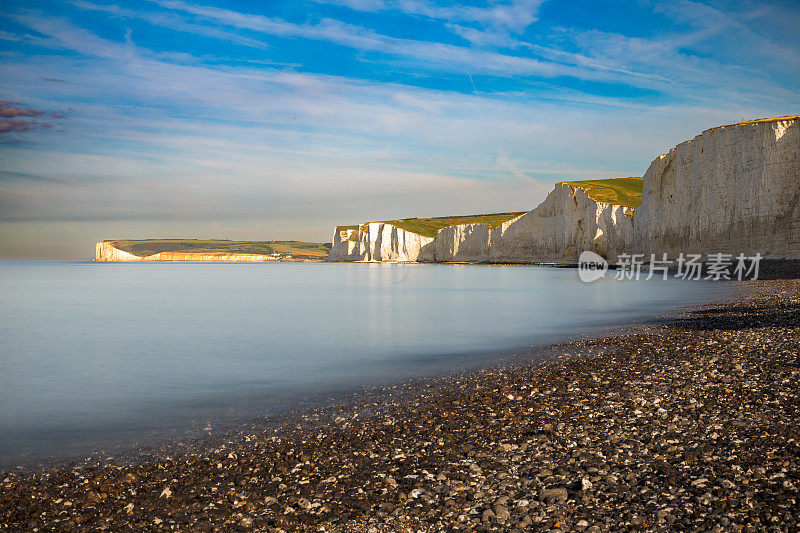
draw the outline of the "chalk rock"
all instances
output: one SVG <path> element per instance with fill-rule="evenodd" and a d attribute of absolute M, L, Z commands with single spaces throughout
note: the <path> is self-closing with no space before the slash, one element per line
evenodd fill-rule
<path fill-rule="evenodd" d="M 634 211 L 635 238 L 631 250 L 644 253 L 668 253 L 672 258 L 680 253 L 743 253 L 749 255 L 758 252 L 771 258 L 800 259 L 800 118 L 785 119 L 712 128 L 690 140 L 682 143 L 653 161 L 645 174 L 642 204 Z"/>

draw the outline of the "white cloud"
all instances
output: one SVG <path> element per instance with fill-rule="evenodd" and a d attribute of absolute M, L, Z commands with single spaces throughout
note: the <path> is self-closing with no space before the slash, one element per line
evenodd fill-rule
<path fill-rule="evenodd" d="M 197 35 L 202 35 L 219 40 L 223 40 L 255 48 L 265 49 L 269 46 L 262 41 L 246 37 L 239 34 L 203 25 L 189 23 L 184 18 L 169 12 L 149 12 L 124 8 L 116 5 L 100 4 L 83 0 L 77 0 L 72 2 L 75 7 L 87 11 L 96 11 L 103 12 L 116 17 L 132 19 L 140 19 L 152 24 L 182 32 Z"/>
<path fill-rule="evenodd" d="M 569 76 L 581 79 L 613 81 L 623 77 L 631 83 L 637 83 L 637 78 L 648 78 L 632 71 L 612 71 L 606 68 L 598 68 L 594 65 L 569 64 L 443 43 L 398 38 L 380 34 L 372 30 L 333 19 L 323 19 L 316 23 L 297 24 L 260 15 L 242 13 L 215 7 L 190 4 L 179 0 L 152 0 L 162 7 L 190 14 L 215 23 L 274 36 L 322 40 L 364 51 L 378 52 L 399 58 L 410 66 L 429 71 L 443 71 L 500 76 L 539 76 L 546 77 Z M 512 9 L 502 7 L 480 10 L 469 8 L 435 8 L 424 3 L 403 3 L 406 12 L 446 16 L 453 20 L 482 18 L 492 23 L 486 32 L 457 26 L 457 30 L 464 38 L 484 44 L 496 44 L 504 42 L 509 46 L 522 44 L 509 38 L 505 31 L 511 27 L 520 29 L 535 18 L 518 15 L 520 10 L 532 10 L 535 3 L 525 2 L 514 4 Z"/>
<path fill-rule="evenodd" d="M 486 7 L 481 7 L 458 4 L 445 6 L 425 0 L 327 0 L 317 0 L 323 3 L 329 3 L 343 5 L 358 11 L 395 11 L 411 15 L 418 15 L 449 22 L 466 22 L 475 23 L 483 27 L 508 30 L 514 33 L 520 33 L 537 19 L 538 8 L 544 0 L 513 0 L 506 2 L 495 2 Z"/>

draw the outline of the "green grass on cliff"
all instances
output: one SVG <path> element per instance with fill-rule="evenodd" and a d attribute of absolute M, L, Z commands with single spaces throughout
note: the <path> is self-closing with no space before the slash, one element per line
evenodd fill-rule
<path fill-rule="evenodd" d="M 140 257 L 145 257 L 162 252 L 216 254 L 254 254 L 269 255 L 275 253 L 290 255 L 297 259 L 317 259 L 322 260 L 327 257 L 330 248 L 322 243 L 315 243 L 295 241 L 240 241 L 218 240 L 174 239 L 148 239 L 146 240 L 123 240 L 111 241 L 116 248 Z"/>
<path fill-rule="evenodd" d="M 745 125 L 763 123 L 777 121 L 792 120 L 800 118 L 800 115 L 788 115 L 784 116 L 772 117 L 758 119 L 746 120 L 737 123 L 733 123 L 721 126 L 717 126 L 709 129 L 721 128 L 740 125 Z"/>
<path fill-rule="evenodd" d="M 594 180 L 570 181 L 562 182 L 569 185 L 581 187 L 587 189 L 589 196 L 597 201 L 615 204 L 633 208 L 637 207 L 642 202 L 643 178 L 639 177 L 629 177 L 627 178 L 617 178 Z"/>
<path fill-rule="evenodd" d="M 355 242 L 359 241 L 358 240 L 358 231 L 359 225 L 350 225 L 346 226 L 337 226 L 336 231 L 340 232 L 350 230 L 354 230 L 354 232 L 349 236 L 348 240 Z"/>
<path fill-rule="evenodd" d="M 526 213 L 528 211 L 423 218 L 411 218 L 380 221 L 420 235 L 428 237 L 435 237 L 438 230 L 452 225 L 477 223 L 486 224 L 493 228 Z M 629 207 L 636 207 L 641 203 L 643 179 L 639 177 L 619 178 L 593 180 L 571 181 L 563 182 L 570 185 L 577 186 L 587 189 L 589 196 L 598 201 L 606 202 Z M 357 230 L 359 225 L 337 226 L 337 231 Z M 352 234 L 349 239 L 357 242 L 357 234 Z"/>
<path fill-rule="evenodd" d="M 468 215 L 426 218 L 412 218 L 391 220 L 383 221 L 405 230 L 428 237 L 435 237 L 438 230 L 452 225 L 477 223 L 488 225 L 493 228 L 498 226 L 507 221 L 515 218 L 527 212 L 524 211 L 520 212 L 509 212 L 501 213 Z"/>

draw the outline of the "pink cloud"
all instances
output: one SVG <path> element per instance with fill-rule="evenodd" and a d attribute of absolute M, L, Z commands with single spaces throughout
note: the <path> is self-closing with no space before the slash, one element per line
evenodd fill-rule
<path fill-rule="evenodd" d="M 11 118 L 0 118 L 0 135 L 10 133 L 29 131 L 37 129 L 41 129 L 52 128 L 51 124 L 35 121 L 28 121 Z"/>
<path fill-rule="evenodd" d="M 52 124 L 35 120 L 23 120 L 22 118 L 38 117 L 44 115 L 49 114 L 51 119 L 65 119 L 69 116 L 54 111 L 48 112 L 32 108 L 24 108 L 22 104 L 10 101 L 0 100 L 0 135 L 24 132 L 35 130 L 53 128 Z"/>
<path fill-rule="evenodd" d="M 30 108 L 26 109 L 14 107 L 19 105 L 14 102 L 6 101 L 0 101 L 0 117 L 37 117 L 45 113 L 42 111 Z"/>

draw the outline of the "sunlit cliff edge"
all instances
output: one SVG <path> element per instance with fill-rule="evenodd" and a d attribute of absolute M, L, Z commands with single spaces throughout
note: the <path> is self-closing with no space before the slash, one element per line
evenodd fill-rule
<path fill-rule="evenodd" d="M 633 205 L 629 197 L 598 194 L 611 180 L 556 183 L 554 189 L 538 207 L 496 224 L 473 223 L 453 224 L 437 230 L 435 234 L 421 235 L 398 221 L 374 222 L 334 229 L 329 261 L 427 262 L 507 262 L 522 263 L 575 262 L 582 251 L 591 250 L 613 261 L 620 253 L 668 254 L 671 258 L 680 253 L 708 253 L 755 254 L 774 259 L 800 259 L 800 115 L 746 122 L 712 128 L 658 156 L 643 175 L 640 205 Z"/>
<path fill-rule="evenodd" d="M 320 243 L 312 243 L 293 241 L 237 241 L 215 240 L 147 239 L 143 240 L 105 240 L 97 243 L 95 260 L 111 262 L 316 262 L 325 260 L 328 253 L 328 245 Z"/>

